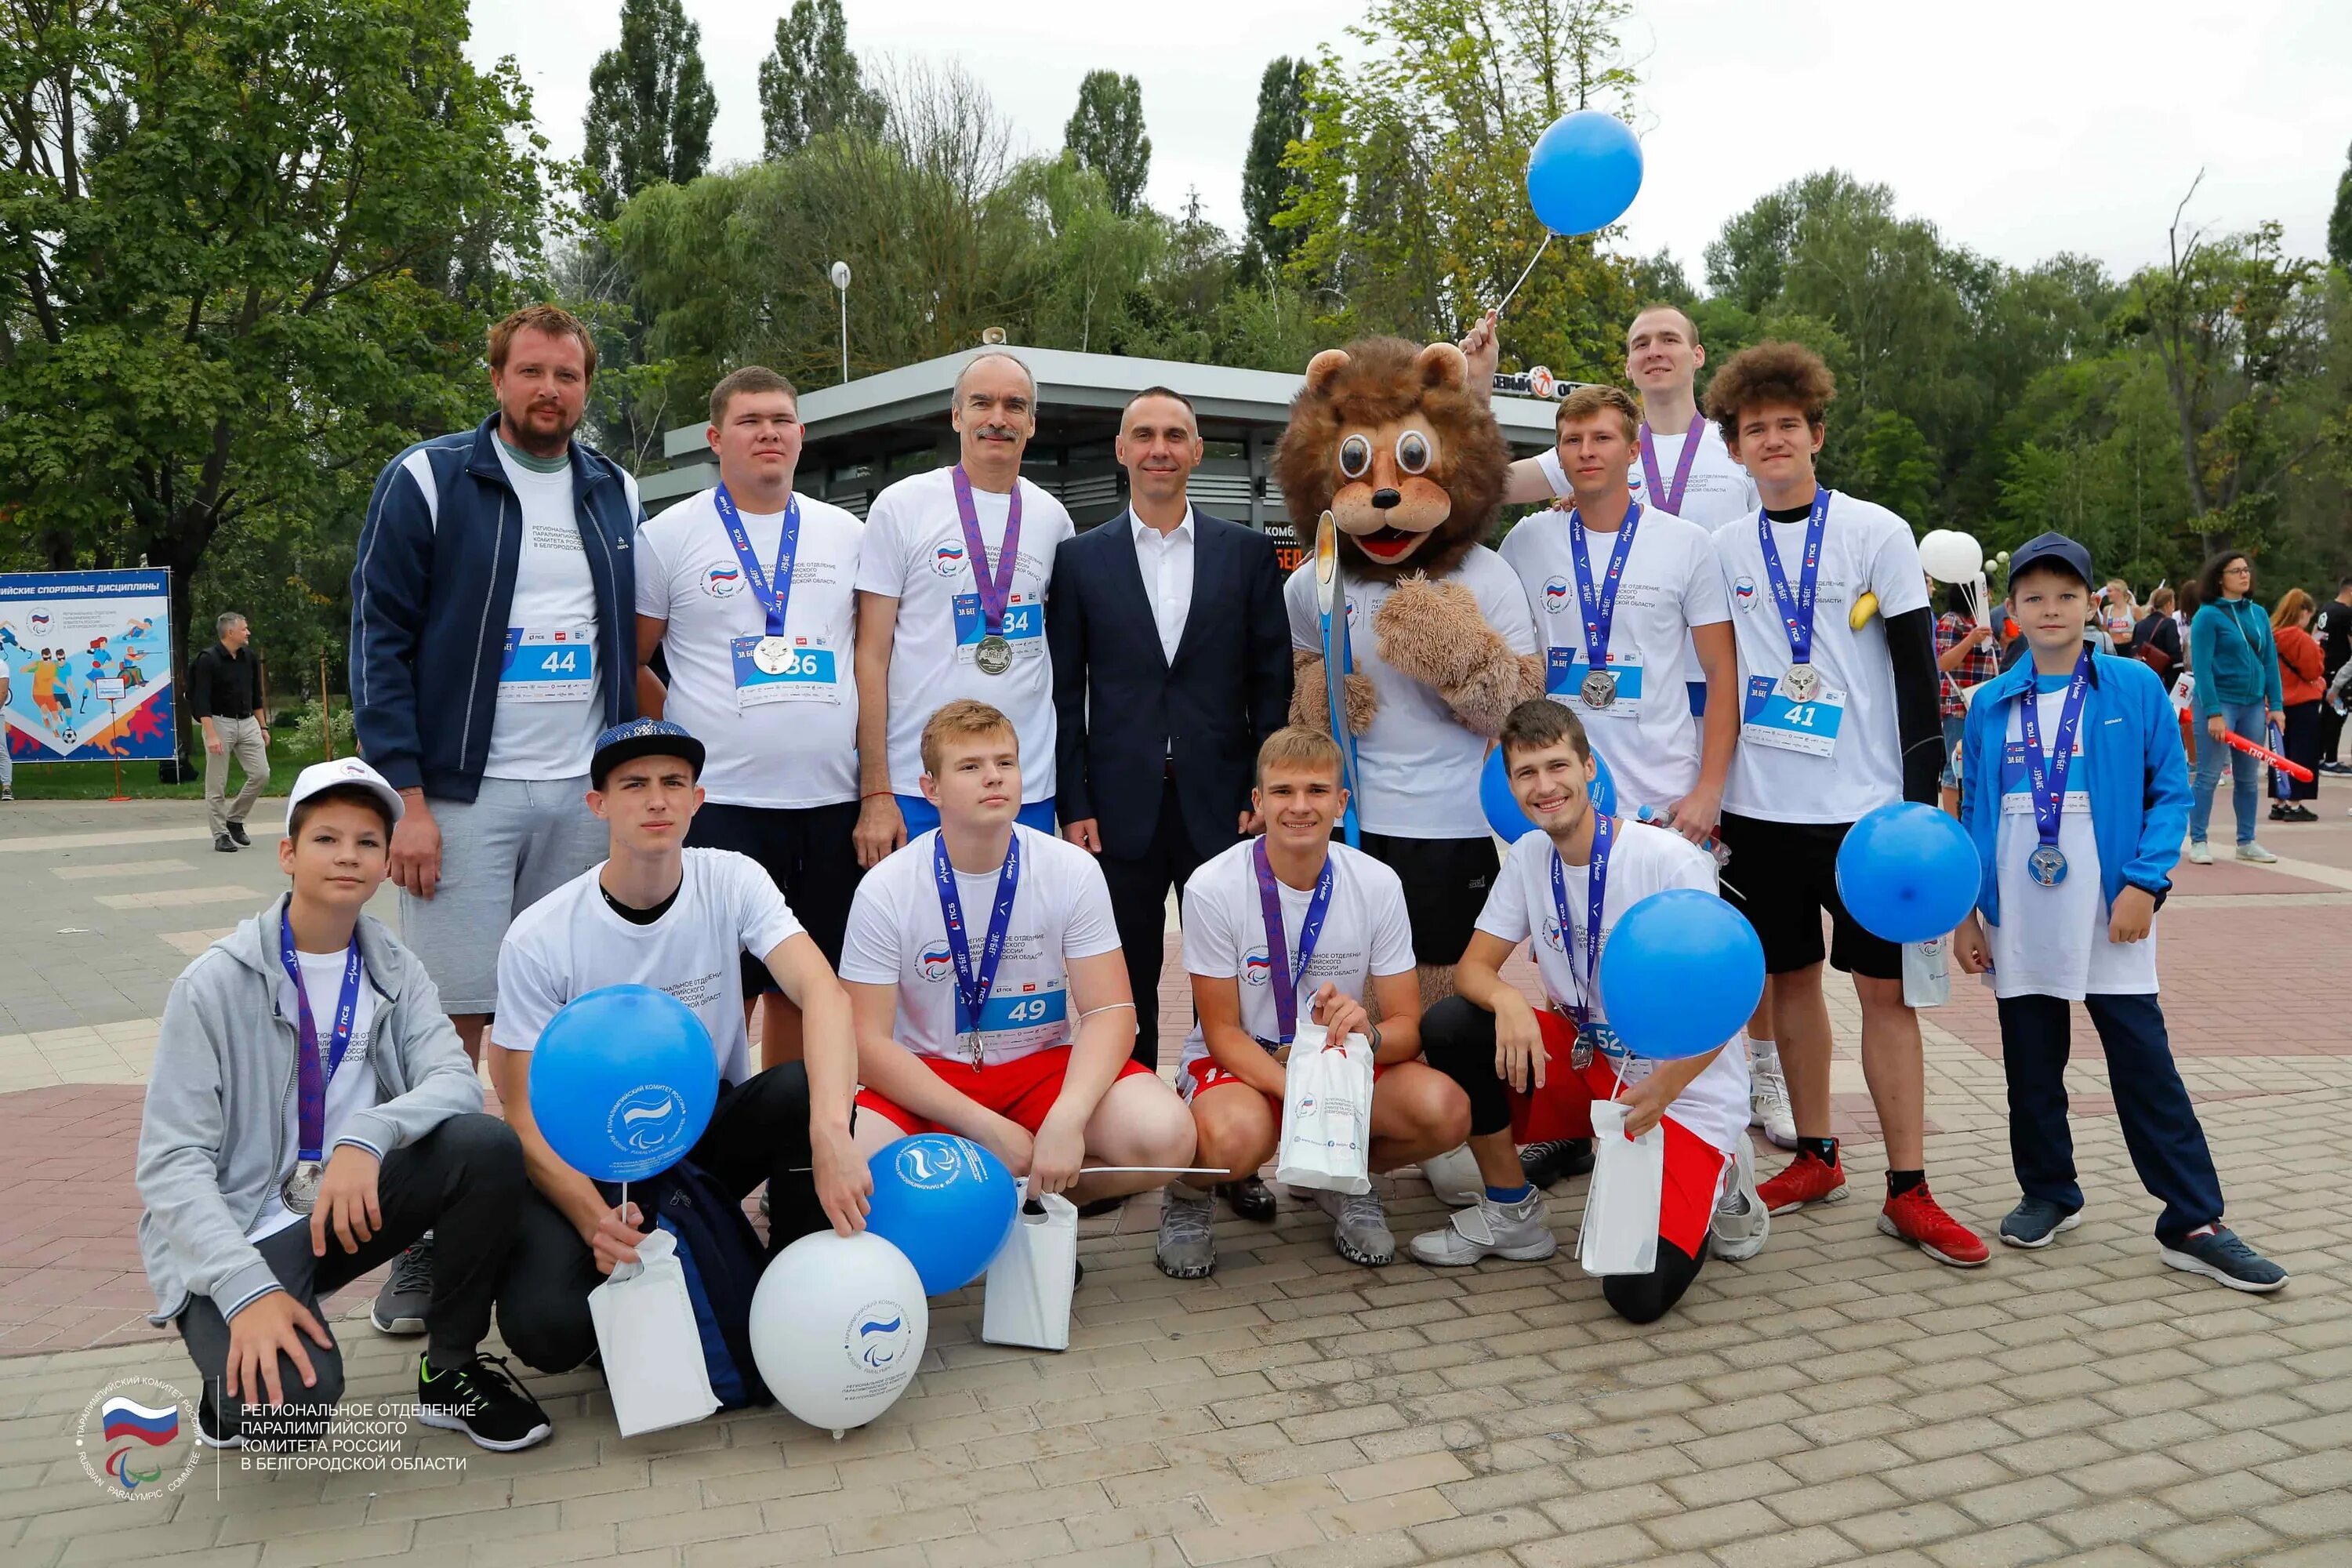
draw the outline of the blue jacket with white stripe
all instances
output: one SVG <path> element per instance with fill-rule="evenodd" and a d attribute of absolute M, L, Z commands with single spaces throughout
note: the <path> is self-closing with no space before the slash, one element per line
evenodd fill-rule
<path fill-rule="evenodd" d="M 474 800 L 487 759 L 521 543 L 522 514 L 496 448 L 499 416 L 494 413 L 478 427 L 413 445 L 383 468 L 368 505 L 351 585 L 350 689 L 361 753 L 397 789 L 422 787 L 428 798 Z M 597 671 L 604 727 L 636 715 L 634 539 L 643 513 L 634 477 L 598 452 L 575 441 L 571 449 L 575 514 L 594 589 L 600 648 Z"/>

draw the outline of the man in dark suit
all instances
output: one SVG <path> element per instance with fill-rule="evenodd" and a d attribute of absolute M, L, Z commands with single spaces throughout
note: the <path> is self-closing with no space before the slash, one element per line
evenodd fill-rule
<path fill-rule="evenodd" d="M 1292 687 L 1292 660 L 1275 545 L 1261 533 L 1192 508 L 1185 487 L 1203 451 L 1192 406 L 1180 394 L 1154 386 L 1131 398 L 1122 416 L 1116 454 L 1130 478 L 1130 509 L 1060 548 L 1051 578 L 1046 619 L 1057 706 L 1059 808 L 1065 837 L 1100 856 L 1138 1009 L 1137 1059 L 1157 1066 L 1158 1005 L 1167 894 L 1205 859 L 1256 828 L 1249 805 L 1254 761 L 1262 741 L 1284 723 Z"/>

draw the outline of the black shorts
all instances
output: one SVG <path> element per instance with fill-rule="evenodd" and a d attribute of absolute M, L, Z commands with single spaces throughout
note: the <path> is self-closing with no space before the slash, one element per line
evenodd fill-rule
<path fill-rule="evenodd" d="M 1902 976 L 1901 948 L 1864 930 L 1845 909 L 1835 886 L 1835 860 L 1851 824 L 1803 824 L 1769 821 L 1725 813 L 1717 828 L 1718 837 L 1732 853 L 1723 881 L 1723 896 L 1745 916 L 1761 941 L 1768 974 L 1793 973 L 1821 963 L 1825 957 L 1821 916 L 1827 910 L 1833 931 L 1826 956 L 1834 969 L 1874 979 L 1899 980 Z"/>
<path fill-rule="evenodd" d="M 1451 966 L 1458 963 L 1465 951 L 1501 865 L 1492 837 L 1434 839 L 1408 838 L 1364 832 L 1361 836 L 1361 850 L 1390 867 L 1401 878 L 1417 964 Z"/>
<path fill-rule="evenodd" d="M 805 808 L 763 808 L 707 802 L 696 814 L 684 842 L 688 846 L 732 850 L 757 861 L 785 898 L 794 915 L 837 972 L 853 898 L 861 875 L 851 835 L 858 816 L 858 802 Z M 761 959 L 746 954 L 742 958 L 742 979 L 746 996 L 779 989 Z"/>

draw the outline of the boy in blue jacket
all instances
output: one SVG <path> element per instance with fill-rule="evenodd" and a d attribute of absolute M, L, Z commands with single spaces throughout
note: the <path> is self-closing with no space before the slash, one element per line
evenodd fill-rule
<path fill-rule="evenodd" d="M 2092 652 L 2084 639 L 2095 580 L 2085 547 L 2053 531 L 2022 545 L 2011 563 L 2011 603 L 2030 655 L 1975 691 L 1964 731 L 1962 821 L 1979 853 L 1979 904 L 1955 933 L 1955 954 L 1965 972 L 1988 974 L 1998 999 L 2010 1101 L 2012 1161 L 2024 1196 L 2000 1226 L 2004 1244 L 2038 1249 L 2077 1224 L 2084 1199 L 2076 1180 L 2063 1078 L 2069 1049 L 2070 1002 L 2083 1001 L 2102 1040 L 2126 1143 L 2143 1184 L 2165 1205 L 2155 1228 L 2164 1263 L 2249 1292 L 2277 1290 L 2288 1276 L 2221 1226 L 2222 1196 L 2209 1148 L 2172 1058 L 2159 1002 L 2153 920 L 2179 853 L 2189 792 L 2177 720 L 2160 680 L 2144 663 Z"/>

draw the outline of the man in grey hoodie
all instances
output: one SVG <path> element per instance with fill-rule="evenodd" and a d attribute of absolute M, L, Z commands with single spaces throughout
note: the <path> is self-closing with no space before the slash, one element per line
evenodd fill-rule
<path fill-rule="evenodd" d="M 288 834 L 278 851 L 291 890 L 200 954 L 175 982 L 166 1005 L 143 1111 L 137 1165 L 142 1258 L 158 1302 L 151 1321 L 177 1326 L 204 1381 L 198 1436 L 212 1447 L 313 1440 L 322 1433 L 344 1385 L 340 1351 L 318 1311 L 319 1300 L 398 1255 L 428 1228 L 437 1233 L 425 1352 L 418 1366 L 418 1418 L 500 1452 L 531 1447 L 552 1432 L 545 1415 L 495 1358 L 479 1353 L 526 1184 L 520 1142 L 504 1122 L 482 1113 L 483 1091 L 423 965 L 362 908 L 385 878 L 401 796 L 367 763 L 350 758 L 306 768 L 290 793 Z"/>

